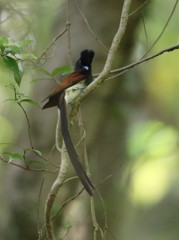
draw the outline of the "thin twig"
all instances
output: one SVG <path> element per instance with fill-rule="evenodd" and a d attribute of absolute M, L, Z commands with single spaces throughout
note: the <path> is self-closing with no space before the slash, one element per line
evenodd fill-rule
<path fill-rule="evenodd" d="M 22 35 L 21 39 L 24 39 L 29 32 L 30 32 L 31 26 L 27 18 L 26 19 L 26 15 L 20 11 L 19 12 L 19 8 L 18 10 L 13 6 L 13 2 L 8 4 L 8 5 L 10 5 L 5 8 L 10 9 L 13 11 L 22 18 L 22 20 L 26 23 L 27 27 L 27 29 L 23 35 Z"/>
<path fill-rule="evenodd" d="M 67 0 L 67 5 L 66 16 L 66 20 L 67 36 L 67 51 L 68 61 L 70 66 L 73 66 L 72 56 L 71 45 L 71 34 L 70 30 L 71 26 L 70 17 L 70 0 Z"/>
<path fill-rule="evenodd" d="M 146 0 L 145 2 L 141 4 L 138 8 L 129 14 L 129 18 L 130 17 L 133 15 L 146 5 L 149 1 L 150 0 Z"/>
<path fill-rule="evenodd" d="M 67 30 L 67 28 L 65 28 L 60 34 L 55 37 L 52 41 L 46 48 L 39 58 L 38 57 L 37 65 L 45 54 L 46 56 L 47 51 L 51 48 L 60 37 L 64 35 L 64 34 Z"/>
<path fill-rule="evenodd" d="M 102 230 L 97 221 L 96 216 L 94 201 L 94 198 L 92 197 L 90 197 L 90 204 L 91 214 L 94 231 L 93 232 L 93 239 L 96 240 L 97 240 L 97 234 L 99 231 L 101 235 L 101 239 L 104 239 L 104 234 Z"/>
<path fill-rule="evenodd" d="M 68 226 L 66 232 L 62 237 L 61 239 L 64 239 L 65 240 L 65 239 L 67 236 L 72 226 Z"/>
<path fill-rule="evenodd" d="M 97 42 L 108 52 L 109 50 L 105 45 L 95 34 L 89 24 L 85 16 L 76 0 L 75 1 L 76 6 L 84 21 L 86 25 L 88 30 L 92 35 Z"/>
<path fill-rule="evenodd" d="M 149 49 L 147 51 L 142 57 L 143 58 L 150 52 L 162 36 L 168 25 L 174 13 L 177 6 L 179 0 L 176 0 L 176 1 L 168 18 L 161 32 L 157 38 L 153 43 Z"/>
<path fill-rule="evenodd" d="M 130 69 L 142 63 L 150 60 L 163 54 L 167 52 L 169 52 L 173 51 L 177 49 L 179 49 L 179 44 L 174 46 L 173 46 L 166 49 L 162 50 L 159 52 L 155 54 L 145 58 L 133 63 L 128 65 L 124 67 L 122 67 L 118 69 L 113 70 L 109 73 L 123 73 L 123 71 Z"/>
<path fill-rule="evenodd" d="M 104 211 L 104 218 L 105 228 L 108 224 L 106 223 L 108 222 L 107 219 L 107 212 L 104 201 L 101 195 L 97 189 L 97 191 L 98 195 L 102 204 Z"/>
<path fill-rule="evenodd" d="M 32 142 L 31 127 L 29 119 L 25 110 L 21 103 L 17 101 L 17 103 L 22 110 L 25 116 L 28 127 L 28 133 L 30 144 L 32 149 L 34 149 L 33 142 Z"/>
<path fill-rule="evenodd" d="M 34 169 L 27 167 L 25 167 L 21 165 L 11 162 L 5 160 L 1 157 L 0 156 L 0 160 L 5 163 L 8 164 L 13 165 L 27 171 L 35 171 L 42 172 L 55 173 L 56 171 L 57 170 L 53 171 L 49 171 L 45 169 Z"/>
<path fill-rule="evenodd" d="M 77 177 L 79 176 L 74 176 L 69 178 L 65 179 L 67 180 L 64 180 L 63 184 L 64 182 L 64 184 L 72 180 L 80 179 Z"/>
<path fill-rule="evenodd" d="M 39 238 L 40 240 L 42 232 L 40 228 L 40 206 L 42 191 L 45 179 L 44 175 L 41 183 L 40 186 L 39 195 L 38 193 L 38 198 L 37 203 L 38 201 L 37 208 L 37 227 Z"/>
<path fill-rule="evenodd" d="M 38 206 L 37 218 L 39 224 L 40 221 L 40 216 L 39 218 L 40 214 L 39 216 L 40 208 L 40 200 L 42 192 L 43 184 L 44 186 L 45 176 L 46 176 L 45 173 L 44 173 L 40 189 L 39 193 L 38 204 L 39 208 Z M 43 228 L 47 225 L 42 226 L 40 230 L 40 223 L 39 225 L 38 223 L 38 227 L 39 239 L 38 240 L 42 239 L 41 238 L 42 232 L 43 234 Z M 53 147 L 49 154 L 49 158 L 51 154 L 51 153 L 53 149 Z M 49 163 L 50 162 L 47 162 L 46 167 L 47 169 L 47 167 Z"/>
<path fill-rule="evenodd" d="M 32 139 L 31 130 L 31 126 L 30 121 L 26 112 L 24 108 L 20 102 L 19 103 L 18 98 L 17 94 L 18 94 L 16 89 L 14 86 L 15 99 L 17 103 L 23 112 L 24 113 L 28 128 L 28 135 L 30 143 L 30 145 L 32 149 L 32 150 L 37 157 L 38 156 L 41 159 L 49 163 L 55 167 L 58 168 L 58 166 L 57 166 L 52 162 L 47 159 L 42 155 L 40 155 L 35 151 L 34 152 L 33 150 L 35 150 L 33 143 Z"/>
<path fill-rule="evenodd" d="M 148 50 L 148 37 L 147 30 L 144 17 L 142 13 L 142 21 L 144 29 L 145 39 L 146 37 L 146 44 Z"/>
<path fill-rule="evenodd" d="M 118 240 L 118 239 L 112 232 L 109 228 L 106 228 L 106 229 L 110 234 L 114 240 Z"/>
<path fill-rule="evenodd" d="M 122 74 L 128 70 L 135 67 L 135 66 L 139 65 L 144 62 L 146 62 L 165 53 L 168 52 L 169 52 L 179 49 L 179 44 L 174 46 L 173 46 L 160 51 L 157 53 L 145 58 L 130 64 L 120 68 L 116 69 L 110 71 L 110 74 L 112 74 L 116 73 L 116 75 L 111 77 L 106 78 L 106 80 L 108 80 L 118 76 Z M 87 89 L 87 91 L 89 87 L 89 90 L 90 88 L 89 93 L 95 89 L 96 88 L 99 86 L 97 84 L 97 86 L 95 86 L 93 90 L 93 87 L 91 91 L 90 85 Z M 97 73 L 93 75 L 95 77 L 100 75 L 100 73 Z M 85 89 L 83 93 L 86 91 Z M 86 96 L 88 94 L 87 92 Z M 80 97 L 82 95 L 81 93 Z"/>
<path fill-rule="evenodd" d="M 94 200 L 94 196 L 90 197 L 90 204 L 91 216 L 94 230 L 93 233 L 93 239 L 96 240 L 97 238 L 97 233 L 100 232 L 103 240 L 103 235 L 104 235 L 102 230 L 99 225 L 97 221 L 95 207 Z M 85 166 L 87 173 L 90 177 L 91 174 L 90 171 L 88 158 L 86 146 L 85 139 L 83 136 L 82 143 L 83 154 L 85 165 Z M 84 134 L 85 130 L 83 124 L 81 110 L 79 109 L 78 119 L 78 123 L 80 130 L 80 135 Z"/>
<path fill-rule="evenodd" d="M 73 196 L 67 199 L 56 212 L 51 218 L 52 221 L 62 210 L 63 209 L 64 209 L 66 205 L 70 203 L 70 202 L 74 200 L 80 195 L 81 195 L 81 194 L 84 190 L 84 188 L 83 188 Z M 46 224 L 44 224 L 41 228 L 41 233 L 43 230 L 46 226 Z M 67 181 L 65 180 L 63 183 L 64 183 Z"/>
<path fill-rule="evenodd" d="M 14 94 L 14 98 L 17 103 L 23 112 L 26 119 L 27 124 L 28 128 L 28 134 L 31 148 L 34 149 L 32 141 L 31 131 L 31 127 L 29 119 L 25 110 L 21 103 L 17 100 L 19 100 L 19 94 L 15 87 L 16 86 L 13 86 Z"/>
<path fill-rule="evenodd" d="M 52 217 L 53 220 L 60 212 L 61 212 L 64 207 L 72 201 L 76 199 L 77 197 L 81 195 L 81 194 L 84 190 L 84 188 L 83 188 L 73 196 L 67 199 L 61 206 L 57 211 Z"/>

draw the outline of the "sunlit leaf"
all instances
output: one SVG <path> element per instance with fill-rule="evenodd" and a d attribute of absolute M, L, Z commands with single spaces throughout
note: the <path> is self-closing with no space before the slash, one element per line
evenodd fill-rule
<path fill-rule="evenodd" d="M 34 54 L 26 53 L 28 54 L 23 54 L 22 57 L 24 58 L 33 59 L 37 59 L 37 55 L 36 57 Z"/>
<path fill-rule="evenodd" d="M 68 74 L 74 71 L 73 70 L 69 65 L 64 65 L 64 66 L 56 68 L 52 71 L 52 74 L 53 76 L 59 74 L 65 74 L 63 75 Z"/>
<path fill-rule="evenodd" d="M 17 63 L 13 58 L 8 56 L 4 56 L 3 59 L 7 67 L 12 70 L 14 74 L 14 78 L 17 84 L 20 85 L 22 77 L 22 73 L 19 69 L 19 67 Z"/>
<path fill-rule="evenodd" d="M 18 153 L 14 153 L 10 155 L 9 158 L 9 163 L 13 161 L 15 159 L 23 159 L 23 155 Z"/>
<path fill-rule="evenodd" d="M 23 159 L 23 155 L 18 153 L 13 153 L 9 156 L 13 159 Z"/>
<path fill-rule="evenodd" d="M 33 152 L 40 156 L 42 156 L 42 152 L 38 150 L 34 149 L 32 149 Z"/>
<path fill-rule="evenodd" d="M 3 154 L 8 155 L 9 155 L 9 162 L 10 162 L 15 159 L 23 159 L 24 156 L 22 154 L 18 153 L 4 152 L 3 153 Z"/>

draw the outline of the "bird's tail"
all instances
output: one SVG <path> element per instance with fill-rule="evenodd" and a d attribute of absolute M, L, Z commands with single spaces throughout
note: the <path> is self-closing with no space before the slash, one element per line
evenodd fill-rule
<path fill-rule="evenodd" d="M 60 110 L 61 114 L 61 128 L 62 134 L 70 159 L 76 172 L 79 177 L 80 180 L 87 192 L 91 195 L 93 194 L 93 191 L 94 187 L 91 181 L 87 175 L 79 160 L 79 158 L 76 152 L 70 136 L 68 128 L 68 124 L 66 110 L 66 105 L 64 95 L 65 97 L 65 92 L 63 92 L 60 94 L 58 106 Z"/>

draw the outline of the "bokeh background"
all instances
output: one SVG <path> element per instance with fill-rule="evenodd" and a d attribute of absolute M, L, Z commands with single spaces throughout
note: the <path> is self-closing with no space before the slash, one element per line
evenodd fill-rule
<path fill-rule="evenodd" d="M 177 240 L 179 235 L 179 124 L 179 98 L 178 92 L 179 84 L 178 49 L 144 63 L 127 72 L 120 76 L 106 82 L 86 98 L 81 107 L 86 135 L 86 142 L 92 178 L 96 184 L 105 204 L 109 229 L 105 239 L 132 240 Z M 66 33 L 56 41 L 47 53 L 48 58 L 45 62 L 41 63 L 43 68 L 50 72 L 57 67 L 71 64 L 68 58 L 69 45 L 70 41 L 73 63 L 79 56 L 79 52 L 84 49 L 94 49 L 96 53 L 93 65 L 93 73 L 101 72 L 107 55 L 106 49 L 97 42 L 87 26 L 74 1 L 46 0 L 35 1 L 11 0 L 6 1 L 0 0 L 0 37 L 11 37 L 15 41 L 25 39 L 32 39 L 33 43 L 28 51 L 39 57 L 53 39 L 65 29 L 67 20 L 71 23 L 70 34 Z M 25 171 L 17 167 L 1 162 L 0 167 L 0 240 L 31 240 L 38 239 L 38 232 L 43 223 L 44 204 L 49 189 L 55 178 L 57 173 L 48 173 L 29 171 Z M 152 45 L 161 33 L 170 17 L 169 21 L 163 34 L 147 55 L 153 54 L 168 47 L 178 44 L 179 7 L 171 14 L 173 8 L 177 1 L 148 0 L 144 6 L 130 16 L 126 32 L 119 49 L 114 68 L 124 66 L 140 59 Z M 9 83 L 14 82 L 12 72 L 5 67 L 0 59 L 0 146 L 1 156 L 5 152 L 22 152 L 23 147 L 28 149 L 29 143 L 27 124 L 23 112 L 16 103 L 4 101 L 14 96 L 12 90 L 7 87 Z M 95 35 L 109 48 L 119 23 L 123 0 L 86 0 L 77 2 Z M 92 239 L 92 227 L 87 193 L 83 193 L 80 197 L 69 204 L 54 219 L 56 235 L 62 238 L 64 233 L 69 230 L 66 239 Z M 59 153 L 51 150 L 54 144 L 56 122 L 57 118 L 56 109 L 42 110 L 38 107 L 24 102 L 24 107 L 29 117 L 33 142 L 36 148 L 58 166 L 60 160 Z M 46 80 L 47 76 L 42 72 L 37 71 L 34 66 L 34 62 L 24 62 L 24 73 L 21 86 L 19 91 L 29 96 L 40 104 L 43 99 L 55 84 L 54 80 Z M 64 185 L 53 208 L 54 213 L 67 198 L 71 196 L 79 189 L 78 181 L 74 180 Z M 96 193 L 95 198 L 96 215 L 100 226 L 104 227 L 104 207 Z M 29 163 L 41 166 L 38 158 L 32 153 L 28 154 Z M 131 13 L 143 4 L 144 0 L 132 0 Z M 74 141 L 78 141 L 79 137 L 78 123 L 72 130 Z M 70 168 L 68 177 L 74 176 L 74 171 Z M 39 205 L 38 201 L 43 180 L 43 184 Z M 13 162 L 24 163 L 16 158 Z M 59 75 L 57 79 L 61 80 L 63 76 Z M 45 166 L 50 171 L 52 166 Z M 82 152 L 79 146 L 78 153 Z M 11 145 L 1 143 L 12 143 Z"/>

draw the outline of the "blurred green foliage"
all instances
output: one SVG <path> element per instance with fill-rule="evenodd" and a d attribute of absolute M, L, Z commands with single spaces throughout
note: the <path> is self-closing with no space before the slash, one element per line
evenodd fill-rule
<path fill-rule="evenodd" d="M 178 175 L 179 133 L 179 96 L 178 92 L 179 86 L 179 69 L 178 64 L 179 54 L 178 50 L 171 53 L 167 53 L 157 58 L 143 64 L 135 69 L 142 80 L 145 89 L 145 99 L 140 100 L 142 104 L 146 100 L 145 108 L 135 107 L 135 117 L 131 117 L 128 125 L 126 147 L 128 156 L 130 161 L 127 167 L 129 171 L 129 187 L 125 189 L 128 197 L 127 206 L 123 223 L 123 232 L 118 234 L 123 236 L 123 239 L 140 239 L 151 240 L 178 239 L 178 230 L 175 226 L 175 222 L 178 228 L 178 220 L 175 211 L 178 215 L 179 206 L 177 204 L 179 198 L 178 189 L 179 179 Z M 20 15 L 13 13 L 13 17 L 6 21 L 2 28 L 3 35 L 0 39 L 0 99 L 1 103 L 0 108 L 1 115 L 0 120 L 1 131 L 0 132 L 0 152 L 6 152 L 9 146 L 8 143 L 13 143 L 15 134 L 16 135 L 25 131 L 21 127 L 23 121 L 22 114 L 15 104 L 14 93 L 9 84 L 13 84 L 20 94 L 18 100 L 22 103 L 29 103 L 33 106 L 37 105 L 35 101 L 31 99 L 31 90 L 35 87 L 38 80 L 50 80 L 57 81 L 57 75 L 71 72 L 70 66 L 57 66 L 53 69 L 36 66 L 36 70 L 23 65 L 24 61 L 29 60 L 36 61 L 38 56 L 43 52 L 48 42 L 52 40 L 52 31 L 55 20 L 59 12 L 59 0 L 48 1 L 44 0 L 38 1 L 16 1 L 17 10 L 23 8 L 24 12 Z M 136 32 L 136 47 L 134 52 L 133 59 L 139 59 L 152 44 L 161 32 L 173 7 L 174 1 L 162 1 L 152 0 L 143 14 L 144 21 L 142 21 Z M 155 53 L 165 48 L 178 44 L 179 35 L 178 32 L 178 19 L 179 9 L 177 8 L 166 30 L 158 42 L 150 52 L 150 54 Z M 15 152 L 9 152 L 10 158 L 23 158 Z M 42 155 L 39 150 L 33 149 L 37 155 Z M 43 75 L 33 74 L 37 70 Z M 157 219 L 158 222 L 151 223 L 153 219 Z M 160 226 L 160 229 L 155 230 L 155 226 Z M 7 11 L 4 17 L 7 18 Z M 154 209 L 150 216 L 151 209 Z M 21 73 L 24 72 L 23 79 Z M 7 1 L 3 2 L 6 6 Z M 13 101 L 5 101 L 9 99 Z M 124 103 L 124 107 L 128 110 Z"/>
<path fill-rule="evenodd" d="M 136 203 L 144 205 L 156 204 L 158 202 L 164 197 L 168 191 L 173 180 L 173 172 L 177 166 L 179 149 L 178 148 L 178 133 L 176 129 L 161 122 L 157 121 L 147 121 L 134 124 L 129 131 L 128 146 L 130 158 L 134 161 L 132 168 L 131 185 L 130 196 Z"/>

